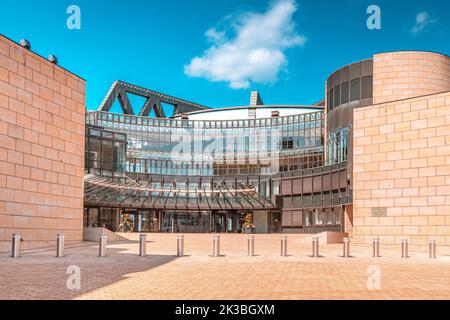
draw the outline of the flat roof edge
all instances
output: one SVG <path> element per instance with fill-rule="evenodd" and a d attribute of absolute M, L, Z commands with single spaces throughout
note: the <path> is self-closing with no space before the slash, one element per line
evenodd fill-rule
<path fill-rule="evenodd" d="M 30 50 L 24 48 L 17 42 L 6 36 L 2 33 L 0 33 L 0 37 L 4 38 L 5 39 L 13 44 L 22 48 L 33 54 L 42 59 L 43 59 L 49 63 L 50 63 L 57 67 L 86 82 L 87 81 L 86 79 L 71 71 L 65 68 L 58 64 L 54 64 L 52 63 L 46 58 L 42 55 L 30 49 Z"/>

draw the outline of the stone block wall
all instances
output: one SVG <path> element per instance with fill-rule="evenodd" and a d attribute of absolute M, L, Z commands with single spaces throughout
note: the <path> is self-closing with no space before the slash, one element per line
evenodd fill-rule
<path fill-rule="evenodd" d="M 85 119 L 85 84 L 84 80 L 0 35 L 0 252 L 10 251 L 12 233 L 20 233 L 23 238 L 22 249 L 45 247 L 54 244 L 58 232 L 64 233 L 66 242 L 71 243 L 82 241 L 84 153 Z"/>
<path fill-rule="evenodd" d="M 429 240 L 435 239 L 443 251 L 450 252 L 450 92 L 447 92 L 368 106 L 354 110 L 353 191 L 353 242 L 369 245 L 375 236 L 380 236 L 382 243 L 390 245 L 399 245 L 402 238 L 409 238 L 413 250 L 425 251 Z"/>

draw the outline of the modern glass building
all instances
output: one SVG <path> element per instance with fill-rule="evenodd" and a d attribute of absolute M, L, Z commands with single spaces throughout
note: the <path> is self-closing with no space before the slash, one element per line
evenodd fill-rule
<path fill-rule="evenodd" d="M 252 92 L 248 106 L 211 108 L 162 93 L 118 81 L 113 84 L 97 111 L 85 112 L 85 80 L 36 54 L 27 46 L 20 45 L 0 35 L 5 67 L 17 65 L 2 82 L 4 103 L 0 103 L 1 140 L 0 211 L 6 216 L 0 228 L 0 252 L 10 251 L 10 238 L 13 233 L 23 234 L 25 248 L 41 248 L 54 243 L 57 233 L 62 232 L 69 243 L 75 243 L 104 231 L 89 227 L 104 227 L 113 231 L 149 232 L 256 232 L 315 233 L 325 231 L 340 231 L 351 237 L 353 243 L 369 245 L 375 236 L 388 246 L 398 246 L 405 237 L 410 240 L 412 249 L 427 250 L 429 241 L 436 241 L 447 250 L 450 246 L 449 230 L 450 168 L 449 163 L 450 57 L 445 54 L 417 51 L 385 52 L 337 69 L 326 80 L 324 100 L 312 105 L 265 105 L 257 92 Z M 24 68 L 39 69 L 42 75 L 25 88 L 19 87 L 17 79 L 25 79 Z M 136 101 L 143 101 L 137 110 Z"/>
<path fill-rule="evenodd" d="M 212 109 L 163 94 L 121 82 L 115 82 L 99 109 L 86 114 L 85 195 L 84 226 L 100 226 L 116 231 L 157 232 L 243 232 L 251 230 L 258 232 L 312 232 L 320 230 L 341 230 L 342 206 L 350 202 L 348 189 L 337 186 L 337 191 L 315 189 L 316 178 L 336 180 L 333 174 L 346 167 L 348 130 L 344 128 L 329 139 L 336 142 L 327 147 L 333 161 L 326 167 L 324 156 L 325 117 L 323 101 L 311 106 L 293 105 L 264 105 L 258 92 L 252 92 L 249 106 Z M 135 115 L 126 94 L 135 94 L 147 99 L 139 114 Z M 124 111 L 120 114 L 108 112 L 116 98 Z M 299 178 L 305 181 L 311 181 L 310 185 L 292 188 L 292 182 Z M 173 114 L 169 117 L 164 114 L 163 102 L 173 105 Z M 151 110 L 155 111 L 156 117 L 148 117 Z M 253 222 L 247 226 L 245 220 Z"/>
<path fill-rule="evenodd" d="M 280 232 L 313 233 L 325 231 L 345 231 L 351 229 L 353 217 L 352 195 L 353 155 L 353 114 L 355 109 L 373 104 L 374 80 L 373 59 L 367 59 L 342 67 L 331 74 L 326 81 L 325 99 L 313 105 L 264 105 L 258 92 L 252 92 L 248 106 L 220 108 L 212 108 L 119 81 L 114 83 L 97 111 L 87 113 L 85 200 L 85 226 L 104 226 L 113 230 L 168 232 L 245 232 L 250 225 L 257 232 Z M 136 115 L 128 97 L 131 93 L 146 99 Z M 124 112 L 120 114 L 109 112 L 116 101 Z M 170 116 L 164 106 L 173 106 Z M 153 110 L 155 117 L 148 116 Z"/>

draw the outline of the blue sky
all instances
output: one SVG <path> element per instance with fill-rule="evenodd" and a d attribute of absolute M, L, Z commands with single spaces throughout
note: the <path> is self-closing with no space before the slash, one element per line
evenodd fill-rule
<path fill-rule="evenodd" d="M 357 0 L 281 0 L 277 1 L 255 0 L 127 0 L 101 0 L 35 1 L 2 2 L 0 13 L 0 33 L 16 41 L 25 38 L 31 42 L 33 51 L 45 56 L 56 54 L 59 64 L 87 80 L 87 109 L 96 109 L 114 80 L 122 80 L 213 107 L 240 105 L 248 105 L 250 90 L 259 90 L 266 104 L 311 104 L 323 98 L 324 82 L 329 74 L 343 65 L 370 57 L 373 53 L 397 50 L 427 50 L 450 54 L 450 2 L 445 0 L 428 1 L 420 0 L 373 1 Z M 73 3 L 81 8 L 81 30 L 70 30 L 66 27 L 67 7 Z M 371 3 L 381 7 L 381 30 L 368 30 L 366 9 Z"/>

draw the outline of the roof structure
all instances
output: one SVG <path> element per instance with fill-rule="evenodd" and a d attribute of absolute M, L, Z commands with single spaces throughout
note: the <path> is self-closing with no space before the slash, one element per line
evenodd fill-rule
<path fill-rule="evenodd" d="M 150 182 L 140 183 L 127 177 L 117 180 L 90 174 L 85 176 L 84 180 L 85 188 L 85 205 L 90 205 L 112 207 L 144 208 L 174 210 L 237 210 L 258 210 L 273 209 L 277 207 L 266 198 L 260 195 L 253 186 L 241 184 L 231 186 L 224 183 L 201 189 L 178 188 L 175 182 L 169 188 L 162 186 L 158 187 L 154 187 Z"/>
<path fill-rule="evenodd" d="M 152 110 L 154 110 L 156 117 L 163 118 L 179 114 L 202 110 L 210 109 L 210 108 L 202 105 L 178 98 L 162 93 L 134 85 L 121 81 L 115 81 L 112 85 L 97 111 L 109 111 L 117 98 L 121 106 L 123 113 L 126 114 L 135 115 L 131 104 L 128 98 L 127 94 L 134 94 L 146 98 L 146 99 L 143 105 L 140 109 L 139 116 L 148 116 Z M 166 115 L 161 104 L 166 103 L 174 106 L 173 115 Z"/>

